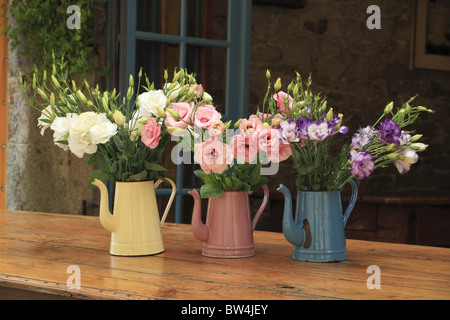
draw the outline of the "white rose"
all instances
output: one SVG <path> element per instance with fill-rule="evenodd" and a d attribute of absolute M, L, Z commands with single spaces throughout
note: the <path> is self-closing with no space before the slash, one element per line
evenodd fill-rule
<path fill-rule="evenodd" d="M 93 112 L 85 112 L 72 119 L 70 129 L 69 131 L 70 135 L 80 134 L 81 135 L 86 135 L 89 131 L 93 125 L 97 124 L 97 113 Z"/>
<path fill-rule="evenodd" d="M 50 127 L 50 129 L 54 131 L 53 135 L 53 139 L 56 145 L 67 151 L 68 149 L 68 145 L 57 142 L 60 141 L 67 140 L 71 123 L 72 118 L 79 116 L 78 115 L 69 113 L 70 114 L 66 114 L 66 117 L 56 117 L 52 123 Z"/>
<path fill-rule="evenodd" d="M 46 108 L 41 111 L 41 115 L 38 119 L 38 127 L 41 128 L 41 132 L 40 130 L 41 135 L 44 135 L 45 130 L 51 126 L 51 122 L 48 121 L 51 121 L 56 116 L 52 109 L 52 108 L 49 104 Z"/>
<path fill-rule="evenodd" d="M 106 115 L 104 118 L 99 115 L 98 119 L 99 121 L 93 126 L 91 128 L 89 132 L 90 142 L 93 144 L 103 144 L 109 141 L 109 139 L 117 133 L 117 125 L 113 123 L 106 118 Z"/>
<path fill-rule="evenodd" d="M 146 92 L 139 95 L 137 99 L 137 105 L 139 106 L 142 116 L 147 120 L 153 116 L 158 114 L 157 107 L 164 110 L 166 106 L 167 98 L 164 94 L 162 90 L 155 90 Z"/>
<path fill-rule="evenodd" d="M 71 134 L 68 138 L 68 146 L 71 152 L 75 154 L 77 157 L 82 158 L 84 154 L 85 153 L 92 154 L 96 152 L 97 150 L 97 145 L 95 144 L 90 143 L 89 139 L 87 137 L 77 133 L 73 134 Z"/>

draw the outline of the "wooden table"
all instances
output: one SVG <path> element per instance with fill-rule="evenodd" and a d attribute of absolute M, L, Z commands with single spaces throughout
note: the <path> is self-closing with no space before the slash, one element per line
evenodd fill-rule
<path fill-rule="evenodd" d="M 108 253 L 110 233 L 103 229 L 97 217 L 0 210 L 0 297 L 37 298 L 37 293 L 43 297 L 105 299 L 136 299 L 225 300 L 364 299 L 450 299 L 450 249 L 354 240 L 347 240 L 348 261 L 336 263 L 312 263 L 295 261 L 291 257 L 292 247 L 280 233 L 254 231 L 257 256 L 241 259 L 215 259 L 201 256 L 201 242 L 195 239 L 190 230 L 190 225 L 167 223 L 163 228 L 163 235 L 166 251 L 158 255 L 141 257 L 123 257 L 113 256 Z M 368 283 L 374 285 L 377 275 L 367 270 L 372 264 L 379 267 L 380 289 L 368 289 Z M 77 275 L 70 267 L 79 268 L 79 288 L 68 288 L 68 277 Z M 69 284 L 76 285 L 74 280 Z"/>

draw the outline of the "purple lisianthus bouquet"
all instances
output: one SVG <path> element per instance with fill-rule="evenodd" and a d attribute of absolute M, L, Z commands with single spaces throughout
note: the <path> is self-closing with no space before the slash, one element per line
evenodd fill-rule
<path fill-rule="evenodd" d="M 297 72 L 295 79 L 287 87 L 286 93 L 281 90 L 281 78 L 272 86 L 270 71 L 267 71 L 268 87 L 262 108 L 258 112 L 268 115 L 266 121 L 279 120 L 278 133 L 281 144 L 289 144 L 292 150 L 292 156 L 297 175 L 296 185 L 299 190 L 315 190 L 332 191 L 341 189 L 347 182 L 353 179 L 360 180 L 367 178 L 378 168 L 393 164 L 401 174 L 409 172 L 411 165 L 418 161 L 418 152 L 426 150 L 427 146 L 417 141 L 423 136 L 405 128 L 414 123 L 422 112 L 435 112 L 432 110 L 421 106 L 413 107 L 412 103 L 415 97 L 404 103 L 394 112 L 394 103 L 390 103 L 385 107 L 382 115 L 373 125 L 360 128 L 351 138 L 351 143 L 343 143 L 339 145 L 336 140 L 342 140 L 348 132 L 348 127 L 343 125 L 343 114 L 337 113 L 331 108 L 327 107 L 327 100 L 318 94 L 313 94 L 311 90 L 311 76 L 304 84 L 301 77 Z"/>

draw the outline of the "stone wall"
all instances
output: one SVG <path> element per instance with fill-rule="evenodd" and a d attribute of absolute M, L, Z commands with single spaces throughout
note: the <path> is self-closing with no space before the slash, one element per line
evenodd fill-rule
<path fill-rule="evenodd" d="M 250 81 L 251 112 L 262 103 L 266 87 L 265 70 L 270 69 L 274 79 L 281 76 L 284 89 L 298 71 L 306 78 L 311 72 L 313 81 L 313 90 L 327 96 L 329 105 L 336 111 L 344 114 L 344 122 L 350 128 L 347 139 L 360 127 L 374 124 L 388 102 L 393 101 L 397 105 L 417 94 L 416 105 L 425 105 L 437 111 L 434 115 L 425 114 L 415 125 L 418 133 L 424 133 L 423 143 L 429 144 L 429 149 L 420 154 L 419 161 L 407 175 L 399 175 L 393 166 L 379 170 L 361 184 L 360 195 L 391 196 L 450 197 L 450 148 L 447 142 L 450 136 L 446 128 L 450 126 L 449 104 L 450 100 L 450 73 L 422 70 L 410 70 L 410 47 L 412 39 L 412 0 L 390 1 L 371 0 L 349 1 L 306 0 L 304 8 L 296 9 L 262 5 L 253 5 L 252 16 L 252 41 Z M 381 11 L 381 29 L 368 29 L 365 22 L 369 16 L 366 12 L 368 5 L 378 5 Z M 282 163 L 282 170 L 273 180 L 272 190 L 280 181 L 295 189 L 295 181 L 291 177 L 290 163 Z"/>
<path fill-rule="evenodd" d="M 8 130 L 7 159 L 6 208 L 12 210 L 22 210 L 52 212 L 72 214 L 97 214 L 98 196 L 98 190 L 88 190 L 87 183 L 93 167 L 86 166 L 87 157 L 80 159 L 54 145 L 51 133 L 48 129 L 42 137 L 37 126 L 38 112 L 32 108 L 25 105 L 25 99 L 17 79 L 17 74 L 22 70 L 27 70 L 31 62 L 22 61 L 17 57 L 17 53 L 9 47 L 8 60 Z M 103 67 L 106 60 L 106 37 L 104 36 L 106 28 L 106 5 L 95 6 L 97 18 L 94 34 L 94 42 L 97 49 L 92 58 L 96 63 Z M 90 75 L 90 80 L 101 85 L 105 82 L 104 78 Z M 14 21 L 10 16 L 8 23 L 14 27 Z"/>

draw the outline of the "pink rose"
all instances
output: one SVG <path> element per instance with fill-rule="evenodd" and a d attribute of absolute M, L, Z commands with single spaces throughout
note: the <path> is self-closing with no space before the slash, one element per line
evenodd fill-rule
<path fill-rule="evenodd" d="M 166 114 L 165 123 L 166 127 L 176 127 L 182 129 L 186 129 L 189 123 L 191 123 L 191 119 L 190 119 L 193 107 L 191 103 L 180 102 L 178 103 L 172 103 L 165 109 L 170 109 L 176 112 L 180 116 L 180 120 L 174 117 L 166 110 Z M 169 129 L 168 132 L 172 133 Z"/>
<path fill-rule="evenodd" d="M 194 118 L 195 118 L 194 122 L 197 127 L 204 129 L 209 129 L 214 120 L 220 120 L 222 116 L 215 108 L 214 106 L 205 104 L 203 104 L 199 106 L 195 112 Z"/>
<path fill-rule="evenodd" d="M 277 92 L 279 93 L 273 95 L 273 99 L 277 102 L 277 106 L 283 115 L 287 115 L 288 113 L 286 110 L 286 104 L 288 105 L 289 109 L 289 113 L 292 112 L 293 108 L 294 100 L 291 96 L 286 93 L 282 91 Z"/>
<path fill-rule="evenodd" d="M 279 150 L 278 154 L 272 154 L 268 157 L 270 158 L 272 162 L 281 162 L 287 160 L 292 154 L 292 150 L 290 144 L 279 144 Z"/>
<path fill-rule="evenodd" d="M 239 128 L 241 132 L 241 135 L 246 136 L 250 136 L 257 135 L 259 131 L 263 128 L 263 125 L 261 121 L 256 115 L 251 115 L 248 120 L 246 119 L 242 119 L 241 123 L 239 124 Z"/>
<path fill-rule="evenodd" d="M 150 118 L 147 122 L 147 123 L 142 126 L 141 131 L 141 139 L 144 144 L 149 147 L 149 148 L 154 149 L 158 146 L 160 140 L 161 134 L 161 126 L 157 124 L 155 119 L 154 118 Z"/>
<path fill-rule="evenodd" d="M 273 154 L 278 154 L 278 150 L 279 148 L 280 142 L 278 134 L 278 130 L 274 129 L 270 127 L 263 127 L 258 134 L 258 144 L 259 148 L 267 153 L 269 157 Z"/>
<path fill-rule="evenodd" d="M 240 135 L 235 135 L 232 139 L 230 143 L 230 147 L 232 148 L 234 155 L 236 159 L 242 162 L 252 163 L 256 160 L 258 152 L 258 140 L 256 135 L 250 136 L 245 136 L 238 134 Z"/>
<path fill-rule="evenodd" d="M 222 135 L 224 130 L 224 123 L 220 120 L 214 120 L 208 130 L 209 135 L 212 137 L 217 137 Z"/>
<path fill-rule="evenodd" d="M 202 170 L 207 174 L 211 172 L 220 174 L 225 170 L 228 165 L 232 163 L 233 159 L 233 153 L 231 148 L 226 144 L 217 140 L 206 140 L 205 142 L 194 145 L 194 160 L 199 163 Z"/>

